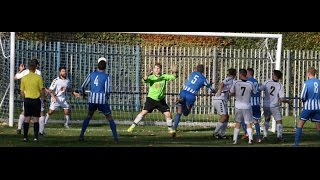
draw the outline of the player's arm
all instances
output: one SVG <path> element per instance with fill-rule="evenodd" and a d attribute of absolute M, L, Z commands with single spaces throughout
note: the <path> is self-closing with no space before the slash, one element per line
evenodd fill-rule
<path fill-rule="evenodd" d="M 14 78 L 15 80 L 20 79 L 25 75 L 23 72 L 25 69 L 25 68 L 24 64 L 20 64 L 18 72 L 16 73 Z"/>
<path fill-rule="evenodd" d="M 307 98 L 307 90 L 306 83 L 304 83 L 301 94 L 300 99 L 301 97 L 302 102 L 305 102 Z"/>
<path fill-rule="evenodd" d="M 153 71 L 151 67 L 150 67 L 146 69 L 146 71 L 145 75 L 143 79 L 143 80 L 146 84 L 148 81 L 148 77 L 153 74 Z"/>
<path fill-rule="evenodd" d="M 216 93 L 215 87 L 214 89 L 215 83 L 213 81 L 209 82 L 206 78 L 206 81 L 204 82 L 204 86 L 209 89 L 209 92 L 212 93 Z"/>
<path fill-rule="evenodd" d="M 235 96 L 235 84 L 237 83 L 234 82 L 231 87 L 230 92 L 230 96 Z"/>
<path fill-rule="evenodd" d="M 219 83 L 218 88 L 216 95 L 216 96 L 220 96 L 223 88 L 224 87 L 224 83 Z"/>
<path fill-rule="evenodd" d="M 178 78 L 178 75 L 179 71 L 176 65 L 174 65 L 173 67 L 172 65 L 171 71 L 173 75 L 175 75 L 176 78 Z"/>

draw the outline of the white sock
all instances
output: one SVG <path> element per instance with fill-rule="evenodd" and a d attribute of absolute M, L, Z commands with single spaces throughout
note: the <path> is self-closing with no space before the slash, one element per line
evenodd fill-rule
<path fill-rule="evenodd" d="M 168 127 L 172 127 L 173 123 L 173 120 L 170 118 L 166 118 L 166 122 Z"/>
<path fill-rule="evenodd" d="M 70 116 L 69 115 L 65 115 L 65 125 L 68 126 L 70 118 Z"/>
<path fill-rule="evenodd" d="M 21 129 L 22 127 L 22 125 L 25 119 L 25 116 L 21 114 L 20 114 L 18 122 L 18 129 Z"/>
<path fill-rule="evenodd" d="M 238 135 L 240 131 L 240 129 L 236 128 L 234 128 L 233 140 L 236 144 L 238 136 Z"/>
<path fill-rule="evenodd" d="M 277 124 L 276 128 L 277 126 L 277 136 L 278 138 L 282 138 L 283 129 L 283 125 L 281 124 Z"/>
<path fill-rule="evenodd" d="M 247 130 L 249 141 L 250 143 L 253 139 L 253 133 L 251 132 L 253 132 L 252 128 L 247 128 Z"/>
<path fill-rule="evenodd" d="M 218 121 L 215 129 L 214 132 L 214 134 L 218 134 L 219 130 L 220 131 L 222 125 L 223 127 L 223 122 L 222 124 L 219 120 L 219 123 Z"/>
<path fill-rule="evenodd" d="M 268 133 L 269 126 L 269 122 L 265 122 L 264 125 L 264 137 L 267 137 Z"/>
<path fill-rule="evenodd" d="M 41 116 L 39 119 L 39 133 L 43 133 L 42 134 L 44 133 L 45 125 L 45 116 Z"/>
<path fill-rule="evenodd" d="M 229 122 L 225 122 L 221 124 L 223 125 L 220 127 L 220 134 L 221 136 L 225 136 L 226 135 L 226 131 L 228 123 Z"/>
<path fill-rule="evenodd" d="M 132 125 L 135 127 L 143 118 L 143 116 L 139 114 L 138 114 L 134 121 L 134 123 Z"/>
<path fill-rule="evenodd" d="M 47 113 L 45 118 L 45 122 L 44 122 L 46 125 L 49 118 L 51 116 Z"/>

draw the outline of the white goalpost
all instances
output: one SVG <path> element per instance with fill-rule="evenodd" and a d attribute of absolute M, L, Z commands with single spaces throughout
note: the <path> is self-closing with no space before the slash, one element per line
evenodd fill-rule
<path fill-rule="evenodd" d="M 191 36 L 202 36 L 223 37 L 230 37 L 251 38 L 262 38 L 267 40 L 264 45 L 267 50 L 267 56 L 272 63 L 275 64 L 275 70 L 280 70 L 281 61 L 282 41 L 282 34 L 266 34 L 260 33 L 262 34 L 256 33 L 236 33 L 216 32 L 123 32 L 121 33 L 138 34 L 143 34 L 164 35 L 170 35 Z M 268 48 L 268 41 L 267 41 L 270 37 L 270 39 L 277 39 L 275 60 L 273 60 Z M 276 123 L 274 119 L 275 118 L 272 118 L 272 122 L 271 131 L 274 132 L 276 131 Z"/>

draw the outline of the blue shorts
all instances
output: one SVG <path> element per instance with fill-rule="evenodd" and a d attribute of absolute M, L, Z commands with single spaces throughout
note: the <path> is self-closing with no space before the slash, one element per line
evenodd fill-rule
<path fill-rule="evenodd" d="M 89 110 L 91 112 L 93 112 L 97 110 L 97 109 L 102 112 L 105 116 L 110 115 L 111 115 L 111 110 L 109 104 L 99 104 L 89 103 L 88 111 Z"/>
<path fill-rule="evenodd" d="M 188 105 L 190 108 L 191 109 L 193 107 L 196 100 L 196 96 L 193 94 L 187 91 L 183 90 L 180 93 L 180 99 L 184 99 L 183 100 L 181 103 L 182 107 L 182 111 L 185 116 L 187 116 L 190 112 L 187 108 Z"/>
<path fill-rule="evenodd" d="M 256 120 L 260 120 L 261 118 L 261 110 L 259 105 L 254 105 L 253 107 L 252 105 L 253 119 Z"/>
<path fill-rule="evenodd" d="M 300 115 L 300 119 L 305 121 L 310 120 L 314 122 L 320 122 L 320 110 L 307 110 L 303 109 Z"/>

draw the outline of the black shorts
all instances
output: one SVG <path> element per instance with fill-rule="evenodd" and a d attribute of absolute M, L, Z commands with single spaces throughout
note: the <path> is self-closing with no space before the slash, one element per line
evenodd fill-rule
<path fill-rule="evenodd" d="M 146 99 L 145 105 L 143 110 L 147 110 L 150 114 L 155 109 L 157 109 L 163 113 L 166 112 L 170 112 L 170 109 L 168 105 L 166 104 L 165 99 L 163 99 L 159 101 L 153 100 L 152 98 L 148 97 Z"/>
<path fill-rule="evenodd" d="M 38 97 L 38 99 L 34 99 L 26 98 L 24 100 L 24 115 L 27 116 L 40 117 L 41 107 L 41 101 Z"/>

